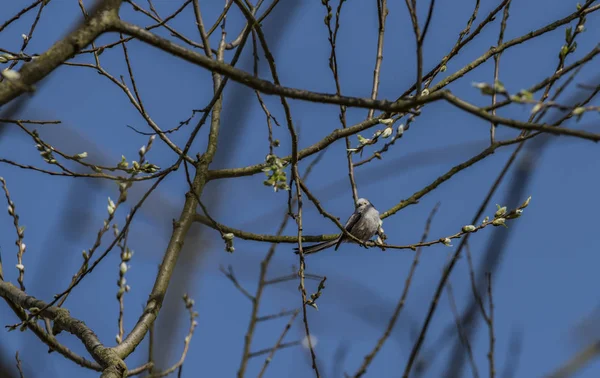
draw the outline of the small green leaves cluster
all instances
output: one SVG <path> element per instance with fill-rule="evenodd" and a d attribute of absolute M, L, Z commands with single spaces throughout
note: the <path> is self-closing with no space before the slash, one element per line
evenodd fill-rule
<path fill-rule="evenodd" d="M 54 150 L 51 146 L 49 147 L 42 141 L 36 129 L 32 131 L 33 138 L 36 143 L 36 148 L 40 153 L 45 162 L 49 164 L 56 164 L 57 160 L 55 159 L 53 154 Z"/>
<path fill-rule="evenodd" d="M 533 101 L 533 93 L 525 89 L 520 90 L 516 95 L 512 95 L 510 96 L 510 100 L 517 103 L 528 102 Z"/>
<path fill-rule="evenodd" d="M 516 219 L 522 215 L 523 209 L 527 207 L 531 199 L 530 195 L 524 203 L 517 208 L 509 212 L 507 212 L 506 206 L 497 205 L 497 210 L 494 215 L 494 219 L 492 221 L 492 226 L 501 226 L 508 227 L 506 224 L 506 220 Z"/>
<path fill-rule="evenodd" d="M 573 42 L 570 46 L 566 44 L 562 46 L 559 53 L 559 57 L 560 59 L 564 59 L 569 53 L 571 53 L 575 52 L 577 46 L 577 42 Z M 570 27 L 566 30 L 569 31 L 571 30 L 571 27 Z"/>
<path fill-rule="evenodd" d="M 478 82 L 474 82 L 473 86 L 481 90 L 481 93 L 485 95 L 491 95 L 495 92 L 504 96 L 511 101 L 515 103 L 519 103 L 523 104 L 528 103 L 533 103 L 534 105 L 531 110 L 531 115 L 538 113 L 544 108 L 555 107 L 565 110 L 569 110 L 570 108 L 551 101 L 541 102 L 536 101 L 532 92 L 523 88 L 516 94 L 510 95 L 504 87 L 502 83 L 498 82 L 493 86 L 487 83 Z M 577 121 L 579 121 L 585 112 L 594 111 L 600 111 L 599 107 L 591 106 L 586 108 L 586 107 L 579 106 L 572 109 L 571 114 L 576 117 Z"/>
<path fill-rule="evenodd" d="M 123 154 L 121 160 L 117 165 L 117 168 L 121 169 L 131 174 L 143 173 L 147 173 L 151 174 L 156 172 L 160 170 L 159 166 L 152 164 L 144 160 L 140 165 L 140 162 L 134 160 L 131 164 L 131 168 L 129 167 L 129 163 Z"/>
<path fill-rule="evenodd" d="M 559 54 L 559 59 L 564 60 L 567 55 L 576 51 L 577 46 L 577 42 L 574 40 L 575 36 L 573 33 L 573 27 L 567 27 L 565 35 L 565 44 L 561 48 Z M 576 33 L 584 31 L 583 25 L 577 27 Z"/>
<path fill-rule="evenodd" d="M 350 153 L 361 153 L 365 146 L 376 144 L 379 138 L 388 139 L 393 133 L 393 125 L 396 121 L 395 119 L 390 118 L 386 119 L 381 119 L 379 122 L 387 127 L 376 131 L 371 138 L 366 138 L 359 134 L 356 135 L 359 143 L 358 147 L 354 148 L 346 149 Z M 400 124 L 397 129 L 397 133 L 394 139 L 401 137 L 404 131 L 404 125 Z"/>
<path fill-rule="evenodd" d="M 276 193 L 279 190 L 290 190 L 289 186 L 287 182 L 287 177 L 285 169 L 287 162 L 281 159 L 273 154 L 269 154 L 266 158 L 266 162 L 267 166 L 261 170 L 266 173 L 267 179 L 263 183 L 267 186 L 271 186 Z"/>
<path fill-rule="evenodd" d="M 513 95 L 509 95 L 503 84 L 499 81 L 495 81 L 493 85 L 483 82 L 474 82 L 472 85 L 480 90 L 483 95 L 488 95 L 501 94 L 513 102 L 520 103 L 535 103 L 530 114 L 535 114 L 549 106 L 557 106 L 558 104 L 551 103 L 537 102 L 533 99 L 533 93 L 524 89 Z M 585 29 L 586 16 L 583 13 L 579 18 L 579 20 L 574 30 L 572 26 L 565 29 L 565 42 L 561 47 L 559 53 L 560 67 L 564 67 L 564 62 L 567 56 L 575 52 L 577 47 L 576 36 L 586 30 Z M 579 120 L 585 111 L 595 109 L 588 109 L 581 107 L 577 107 L 571 112 Z M 578 11 L 582 7 L 578 5 Z"/>
<path fill-rule="evenodd" d="M 565 59 L 567 55 L 572 53 L 576 51 L 577 46 L 577 42 L 575 40 L 576 36 L 584 31 L 585 31 L 585 26 L 586 18 L 583 14 L 579 17 L 580 18 L 574 32 L 572 26 L 567 27 L 565 31 L 565 44 L 561 48 L 559 52 L 559 58 L 561 62 Z M 577 10 L 581 10 L 581 5 L 577 3 Z"/>
<path fill-rule="evenodd" d="M 508 211 L 506 206 L 497 205 L 497 209 L 491 221 L 489 217 L 485 217 L 481 224 L 477 226 L 473 225 L 466 225 L 461 228 L 461 231 L 455 234 L 444 238 L 440 238 L 439 242 L 449 247 L 452 247 L 451 241 L 460 237 L 468 233 L 472 233 L 491 225 L 496 227 L 501 226 L 508 227 L 506 224 L 507 220 L 515 219 L 521 216 L 524 208 L 526 208 L 529 204 L 531 199 L 531 195 L 526 201 L 514 210 Z"/>
<path fill-rule="evenodd" d="M 502 82 L 496 80 L 493 86 L 488 83 L 482 82 L 473 82 L 471 86 L 480 89 L 482 95 L 493 95 L 494 93 L 502 95 L 514 102 L 519 103 L 527 103 L 534 102 L 533 93 L 526 89 L 522 89 L 516 94 L 510 95 L 504 86 Z"/>
<path fill-rule="evenodd" d="M 494 85 L 490 85 L 489 83 L 481 82 L 474 82 L 473 81 L 472 86 L 479 89 L 483 95 L 487 95 L 500 94 L 507 95 L 507 91 L 504 86 L 503 83 L 498 80 L 494 81 Z"/>

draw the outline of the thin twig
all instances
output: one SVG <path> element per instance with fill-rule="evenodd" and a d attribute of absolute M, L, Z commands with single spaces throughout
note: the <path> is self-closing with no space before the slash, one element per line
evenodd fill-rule
<path fill-rule="evenodd" d="M 336 95 L 341 95 L 341 86 L 338 71 L 338 63 L 336 51 L 337 36 L 340 26 L 340 21 L 341 11 L 344 0 L 339 0 L 338 6 L 336 12 L 335 25 L 332 29 L 331 20 L 333 17 L 332 13 L 333 9 L 329 3 L 329 0 L 324 0 L 322 3 L 326 9 L 325 25 L 327 26 L 328 34 L 328 39 L 330 46 L 329 67 L 332 73 L 334 79 L 336 90 Z M 354 173 L 354 167 L 352 159 L 352 154 L 346 152 L 347 159 L 348 173 L 353 199 L 353 203 L 357 202 L 359 198 Z M 343 129 L 347 129 L 346 108 L 344 105 L 340 105 L 339 119 Z M 350 139 L 347 135 L 345 138 L 346 148 L 347 152 L 351 147 Z"/>
<path fill-rule="evenodd" d="M 60 124 L 63 122 L 59 120 L 22 120 L 0 119 L 0 123 L 27 124 L 36 124 L 40 125 L 53 124 Z"/>
<path fill-rule="evenodd" d="M 244 344 L 240 366 L 237 374 L 238 378 L 242 378 L 244 376 L 248 361 L 252 357 L 258 352 L 250 353 L 251 344 L 255 329 L 256 323 L 280 317 L 283 312 L 274 316 L 267 316 L 259 317 L 258 312 L 261 298 L 265 287 L 271 284 L 287 281 L 287 279 L 281 279 L 267 280 L 266 275 L 270 263 L 278 246 L 278 243 L 272 243 L 265 257 L 261 262 L 257 289 L 253 297 L 250 321 L 248 327 L 244 340 Z M 307 168 L 303 176 L 304 180 L 308 178 L 312 171 L 315 165 L 319 163 L 324 155 L 324 150 L 317 157 Z M 290 218 L 286 212 L 283 217 L 282 221 L 277 231 L 277 235 L 281 235 L 289 222 Z M 292 278 L 297 279 L 297 273 Z"/>
<path fill-rule="evenodd" d="M 119 45 L 120 44 L 128 42 L 134 39 L 133 37 L 128 37 L 111 43 L 97 47 L 92 47 L 92 49 L 83 49 L 76 54 L 101 53 L 106 49 L 109 49 Z M 167 22 L 173 19 L 183 11 L 189 4 L 191 0 L 187 0 L 173 13 L 169 16 L 163 19 L 161 22 L 145 27 L 146 30 L 151 30 L 159 27 L 163 25 Z"/>
<path fill-rule="evenodd" d="M 418 264 L 422 249 L 418 248 L 416 252 L 408 275 L 406 279 L 403 291 L 400 298 L 384 332 L 371 352 L 367 355 L 366 355 L 362 364 L 354 375 L 355 378 L 360 377 L 365 374 L 367 369 L 391 333 L 394 327 L 400 313 L 404 306 L 412 281 L 416 268 Z M 421 240 L 424 241 L 428 236 L 433 219 L 440 205 L 438 202 L 434 207 L 430 213 L 425 225 L 424 231 Z"/>
<path fill-rule="evenodd" d="M 198 324 L 195 318 L 199 315 L 193 308 L 194 304 L 194 300 L 190 298 L 186 293 L 183 298 L 186 308 L 189 312 L 190 324 L 188 332 L 184 340 L 184 348 L 181 355 L 180 359 L 173 365 L 169 368 L 159 373 L 155 373 L 150 375 L 151 378 L 155 378 L 164 377 L 169 375 L 177 370 L 181 370 L 184 363 L 189 350 L 189 348 L 195 329 Z"/>
<path fill-rule="evenodd" d="M 1 25 L 0 26 L 0 32 L 1 32 L 8 26 L 13 22 L 19 19 L 19 18 L 44 1 L 45 0 L 36 0 L 31 4 L 18 12 L 12 17 L 6 21 Z"/>
<path fill-rule="evenodd" d="M 297 279 L 297 274 L 289 274 L 291 275 L 287 275 L 275 278 L 268 280 L 265 281 L 265 285 L 271 285 L 283 282 L 291 281 Z M 306 273 L 305 275 L 305 279 L 309 279 L 319 281 L 323 279 L 323 276 L 312 274 Z M 303 242 L 308 241 L 303 238 Z"/>
<path fill-rule="evenodd" d="M 389 12 L 387 5 L 387 0 L 377 0 L 378 20 L 378 33 L 376 57 L 375 67 L 373 73 L 373 82 L 371 94 L 371 99 L 376 99 L 378 95 L 381 71 L 381 66 L 383 59 L 384 40 L 386 19 Z M 367 119 L 373 118 L 374 113 L 374 109 L 369 109 Z"/>
<path fill-rule="evenodd" d="M 266 370 L 276 351 L 281 347 L 283 339 L 291 327 L 293 322 L 299 313 L 299 310 L 295 310 L 293 314 L 290 318 L 283 331 L 275 344 L 272 348 L 261 369 L 257 377 L 262 378 Z"/>
<path fill-rule="evenodd" d="M 95 252 L 100 247 L 103 238 L 113 221 L 119 208 L 127 199 L 127 190 L 133 185 L 130 181 L 119 184 L 119 195 L 115 203 L 108 197 L 108 217 L 103 220 L 103 225 L 98 231 L 93 246 L 83 253 L 83 260 L 80 267 L 72 279 L 68 289 L 63 294 L 58 302 L 58 307 L 61 307 L 67 299 L 72 289 L 81 278 L 89 273 L 89 263 Z M 136 209 L 134 208 L 128 216 L 126 226 L 115 238 L 111 245 L 110 249 L 120 242 L 127 235 L 129 227 L 128 226 Z M 146 156 L 153 144 L 154 136 L 152 136 L 144 146 L 139 151 L 139 165 L 142 167 L 146 160 Z M 130 174 L 130 178 L 134 178 L 140 171 L 135 171 Z M 157 182 L 161 182 L 160 178 Z M 155 187 L 154 185 L 150 191 Z"/>
<path fill-rule="evenodd" d="M 487 319 L 489 335 L 489 351 L 488 355 L 490 374 L 490 378 L 495 378 L 496 374 L 495 359 L 495 342 L 496 340 L 494 332 L 494 305 L 492 293 L 492 282 L 491 273 L 487 273 L 488 285 L 489 314 L 489 316 Z"/>
<path fill-rule="evenodd" d="M 456 263 L 465 244 L 468 240 L 468 234 L 461 242 L 449 263 L 443 273 L 433 298 L 430 304 L 429 310 L 420 332 L 419 337 L 414 345 L 404 372 L 404 378 L 407 378 L 420 350 L 430 323 L 437 306 L 438 301 L 444 286 L 452 270 Z M 474 224 L 480 217 L 514 161 L 524 145 L 524 140 L 513 153 L 492 185 L 485 198 L 473 219 Z M 528 36 L 537 34 L 540 35 L 559 26 L 560 22 L 567 20 L 569 21 L 583 14 L 594 7 L 589 7 L 593 1 L 588 0 L 580 10 L 570 16 L 554 23 L 547 27 L 526 35 Z M 521 42 L 525 39 L 518 38 L 505 43 L 501 46 L 507 46 L 515 41 Z M 550 82 L 546 88 L 545 95 L 547 94 L 554 82 Z M 538 122 L 545 113 L 541 111 L 537 118 Z M 560 57 L 559 68 L 564 62 L 564 58 Z M 533 120 L 535 114 L 530 117 L 529 122 Z M 554 124 L 560 125 L 562 119 Z M 525 136 L 522 132 L 521 136 Z"/>
<path fill-rule="evenodd" d="M 497 88 L 500 84 L 499 79 L 499 70 L 500 58 L 502 53 L 501 52 L 494 56 L 494 89 L 492 95 L 492 107 L 494 107 L 496 103 L 497 97 Z M 509 15 L 510 0 L 509 0 L 504 8 L 497 45 L 501 45 L 503 41 L 505 31 L 507 22 Z M 494 144 L 495 138 L 495 129 L 496 125 L 492 122 L 490 129 L 490 143 Z M 495 109 L 493 109 L 491 114 L 496 115 Z"/>
<path fill-rule="evenodd" d="M 249 354 L 249 358 L 253 358 L 270 353 L 272 349 L 273 348 L 265 348 Z M 294 341 L 280 344 L 278 348 L 277 349 L 279 350 L 287 348 L 301 345 L 301 340 L 296 340 L 298 341 Z"/>
<path fill-rule="evenodd" d="M 321 377 L 320 376 L 313 347 L 308 324 L 306 304 L 307 298 L 304 275 L 306 266 L 302 246 L 302 192 L 300 187 L 301 179 L 298 170 L 298 137 L 292 121 L 290 108 L 286 98 L 282 95 L 280 98 L 285 113 L 287 126 L 290 134 L 292 149 L 291 165 L 292 179 L 296 187 L 297 209 L 297 214 L 295 218 L 297 224 L 300 267 L 298 272 L 300 279 L 300 283 L 299 287 L 301 292 L 303 319 L 304 326 L 312 361 L 312 366 L 315 372 L 317 378 Z M 266 57 L 273 80 L 275 85 L 281 86 L 274 62 L 273 56 L 270 51 L 260 25 L 249 10 L 242 4 L 240 0 L 234 0 L 236 4 L 253 27 L 256 32 Z"/>
<path fill-rule="evenodd" d="M 18 282 L 22 291 L 25 291 L 24 279 L 24 275 L 25 267 L 23 263 L 23 254 L 25 253 L 26 247 L 25 243 L 23 242 L 24 234 L 25 227 L 19 224 L 19 216 L 16 211 L 16 204 L 12 201 L 5 179 L 2 177 L 0 177 L 0 182 L 6 198 L 7 202 L 8 214 L 13 219 L 13 223 L 17 237 L 15 243 L 18 249 L 17 252 L 17 264 L 16 266 L 19 272 Z"/>
<path fill-rule="evenodd" d="M 135 215 L 149 196 L 158 186 L 166 176 L 163 176 L 154 183 L 131 210 L 126 218 L 126 222 L 118 237 L 114 239 L 111 243 L 101 255 L 73 282 L 69 286 L 67 289 L 60 293 L 55 295 L 53 300 L 46 305 L 46 307 L 42 308 L 40 312 L 52 306 L 69 294 L 74 288 L 78 286 L 80 282 L 98 266 L 98 265 L 110 252 L 127 231 Z M 35 316 L 33 316 L 24 322 L 30 325 Z"/>
<path fill-rule="evenodd" d="M 249 293 L 239 282 L 234 274 L 233 267 L 229 264 L 227 272 L 221 265 L 220 270 L 233 284 L 240 292 L 252 302 L 256 300 L 254 296 Z"/>
<path fill-rule="evenodd" d="M 600 340 L 596 340 L 579 351 L 563 365 L 551 373 L 546 376 L 546 378 L 568 378 L 573 376 L 578 371 L 587 365 L 591 361 L 600 355 Z"/>
<path fill-rule="evenodd" d="M 21 361 L 19 357 L 19 352 L 17 351 L 15 356 L 17 369 L 19 373 L 19 377 L 22 378 L 24 378 L 24 374 L 22 368 Z"/>
<path fill-rule="evenodd" d="M 452 288 L 449 282 L 446 287 L 451 310 L 454 318 L 459 338 L 466 349 L 469 360 L 471 367 L 472 373 L 474 378 L 479 378 L 479 374 L 476 363 L 475 363 L 471 346 L 470 342 L 468 338 L 465 334 L 462 327 L 455 300 Z"/>
<path fill-rule="evenodd" d="M 483 317 L 485 319 L 489 318 L 486 310 L 481 296 L 477 288 L 474 269 L 472 260 L 472 256 L 470 248 L 470 244 L 467 242 L 465 245 L 465 249 L 466 253 L 469 270 L 471 286 L 472 291 L 475 299 L 478 304 Z"/>
<path fill-rule="evenodd" d="M 264 316 L 260 316 L 256 318 L 257 323 L 258 322 L 267 321 L 280 318 L 292 315 L 300 310 L 297 309 L 293 310 L 283 310 L 277 314 L 273 314 Z"/>

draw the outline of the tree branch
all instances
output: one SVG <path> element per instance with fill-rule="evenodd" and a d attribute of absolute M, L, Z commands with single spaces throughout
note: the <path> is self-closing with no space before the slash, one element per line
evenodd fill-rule
<path fill-rule="evenodd" d="M 91 14 L 91 17 L 74 31 L 56 43 L 49 49 L 38 57 L 30 62 L 25 64 L 19 72 L 21 78 L 14 80 L 4 80 L 0 85 L 0 106 L 6 104 L 27 91 L 31 91 L 34 85 L 76 54 L 80 50 L 95 40 L 98 36 L 107 31 L 112 24 L 119 20 L 118 11 L 121 4 L 122 0 L 102 0 Z"/>
<path fill-rule="evenodd" d="M 112 350 L 105 347 L 91 329 L 87 327 L 83 321 L 73 318 L 66 309 L 62 309 L 54 306 L 47 307 L 46 303 L 31 296 L 20 290 L 9 282 L 0 281 L 0 296 L 18 307 L 29 310 L 33 313 L 41 310 L 40 315 L 53 321 L 58 328 L 68 332 L 80 339 L 89 353 L 104 369 L 103 377 L 120 377 L 128 370 L 123 360 Z"/>
<path fill-rule="evenodd" d="M 235 81 L 264 93 L 313 102 L 371 109 L 371 108 L 390 112 L 402 112 L 407 111 L 416 106 L 437 100 L 443 95 L 440 94 L 432 94 L 428 96 L 422 96 L 416 99 L 394 101 L 378 100 L 329 94 L 304 90 L 277 85 L 269 81 L 257 78 L 251 74 L 221 62 L 209 58 L 196 52 L 187 49 L 135 25 L 119 20 L 110 26 L 114 30 L 135 37 L 140 40 L 206 69 L 226 76 Z"/>

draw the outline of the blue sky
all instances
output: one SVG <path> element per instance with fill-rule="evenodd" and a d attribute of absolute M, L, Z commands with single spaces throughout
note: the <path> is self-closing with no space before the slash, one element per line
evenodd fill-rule
<path fill-rule="evenodd" d="M 556 136 L 540 157 L 530 184 L 522 191 L 533 198 L 523 216 L 505 228 L 487 228 L 470 238 L 475 265 L 479 263 L 489 238 L 496 233 L 511 233 L 504 255 L 493 280 L 496 335 L 496 364 L 499 376 L 515 361 L 508 350 L 515 333 L 522 340 L 515 377 L 534 377 L 548 374 L 600 335 L 594 315 L 600 281 L 597 231 L 599 154 L 595 143 Z M 219 233 L 195 225 L 177 266 L 176 279 L 190 273 L 191 280 L 172 285 L 158 323 L 164 337 L 170 324 L 178 324 L 159 348 L 164 366 L 178 360 L 188 326 L 181 297 L 185 291 L 197 301 L 198 323 L 183 374 L 232 377 L 237 371 L 251 306 L 218 269 L 231 264 L 241 284 L 254 292 L 260 263 L 269 245 L 235 239 L 235 254 L 226 254 Z M 327 276 L 327 286 L 318 302 L 319 311 L 309 310 L 310 329 L 318 339 L 316 350 L 325 377 L 341 377 L 332 361 L 341 346 L 347 350 L 342 370 L 353 374 L 382 333 L 403 288 L 413 256 L 412 251 L 382 251 L 346 245 L 338 251 L 323 252 L 307 259 L 308 272 Z M 0 164 L 26 232 L 26 282 L 30 294 L 45 300 L 64 290 L 81 262 L 81 250 L 90 248 L 106 214 L 106 198 L 118 196 L 117 185 L 43 175 Z M 87 68 L 62 67 L 46 79 L 20 117 L 63 120 L 63 124 L 38 127 L 41 136 L 69 153 L 89 152 L 89 160 L 116 164 L 124 154 L 131 161 L 147 139 L 125 125 L 150 131 L 121 91 L 106 79 Z M 381 160 L 355 169 L 359 195 L 370 199 L 380 211 L 387 210 L 456 165 L 487 147 L 490 124 L 447 105 L 435 103 L 427 106 L 401 140 Z M 328 67 L 329 50 L 324 7 L 316 2 L 282 2 L 264 26 L 284 86 L 334 93 L 335 85 Z M 390 244 L 410 244 L 419 241 L 427 216 L 436 203 L 442 203 L 431 227 L 430 240 L 452 234 L 469 222 L 514 147 L 506 147 L 464 171 L 415 204 L 384 221 Z M 128 45 L 140 93 L 151 116 L 164 129 L 172 128 L 210 100 L 212 84 L 209 72 L 135 41 Z M 182 170 L 168 177 L 151 198 L 131 230 L 130 245 L 135 252 L 126 278 L 132 290 L 126 294 L 126 330 L 130 330 L 141 313 L 170 234 L 171 222 L 179 213 L 187 186 Z M 424 250 L 405 306 L 394 332 L 366 374 L 373 377 L 398 376 L 403 369 L 438 282 L 443 267 L 454 248 L 437 245 Z M 276 193 L 262 185 L 263 175 L 210 183 L 205 193 L 210 213 L 223 224 L 259 233 L 274 233 L 286 209 L 287 193 Z M 237 167 L 262 162 L 268 151 L 266 120 L 252 91 L 230 82 L 225 91 L 222 131 L 215 167 Z M 337 48 L 343 94 L 369 98 L 376 50 L 377 10 L 374 2 L 345 2 Z M 120 259 L 115 250 L 71 295 L 66 304 L 72 315 L 85 321 L 106 345 L 113 345 L 117 329 L 116 283 Z M 412 28 L 403 2 L 390 2 L 379 98 L 394 99 L 414 82 L 416 68 Z M 567 27 L 505 51 L 501 58 L 500 79 L 511 92 L 531 86 L 554 72 Z M 344 141 L 333 143 L 306 183 L 329 212 L 344 219 L 352 212 L 352 195 L 347 179 Z M 30 332 L 3 332 L 0 350 L 10 356 L 20 351 L 27 376 L 98 376 L 47 350 Z M 426 72 L 450 50 L 472 11 L 472 1 L 437 2 L 423 52 Z M 573 12 L 576 1 L 515 1 L 511 6 L 505 40 L 512 39 Z M 300 132 L 300 145 L 305 148 L 339 127 L 338 107 L 291 100 L 292 115 Z M 75 2 L 55 0 L 47 5 L 27 52 L 39 54 L 68 31 L 81 14 Z M 437 355 L 426 377 L 443 376 L 450 348 L 436 344 L 442 331 L 455 322 L 444 293 L 422 350 Z M 312 375 L 307 350 L 296 347 L 278 351 L 265 376 L 303 377 Z M 38 166 L 43 163 L 29 138 L 12 125 L 0 141 L 0 157 Z M 267 288 L 260 310 L 261 315 L 298 307 L 301 302 L 296 281 Z M 490 103 L 470 83 L 493 81 L 492 59 L 449 87 L 454 94 L 480 105 Z M 448 64 L 449 75 L 485 52 L 497 39 L 500 17 Z M 10 217 L 0 217 L 0 243 L 6 279 L 16 280 L 14 235 Z M 471 295 L 467 261 L 462 257 L 450 279 L 459 309 L 464 309 Z M 337 228 L 305 200 L 304 234 L 334 233 Z M 34 12 L 0 33 L 0 47 L 17 50 L 33 19 Z M 288 319 L 258 325 L 251 350 L 272 347 Z M 299 261 L 289 245 L 281 245 L 267 275 L 275 277 L 291 273 Z M 575 60 L 594 48 L 600 31 L 597 13 L 587 16 L 586 30 L 579 38 Z M 480 375 L 487 375 L 487 331 L 482 325 L 472 342 Z M 114 75 L 127 75 L 120 47 L 101 54 L 102 66 Z M 175 154 L 157 140 L 147 158 L 163 168 L 175 161 Z M 190 7 L 170 25 L 196 41 L 198 37 Z M 493 216 L 496 203 L 504 205 L 505 193 L 515 175 L 512 170 L 484 213 Z M 211 24 L 222 8 L 222 1 L 201 3 L 206 24 Z M 273 131 L 281 143 L 276 154 L 286 156 L 291 148 L 286 125 Z M 238 34 L 244 18 L 235 10 L 227 19 L 228 39 Z M 532 106 L 517 105 L 498 114 L 526 121 Z M 283 123 L 285 116 L 277 97 L 263 96 L 271 112 Z M 146 340 L 127 362 L 130 369 L 144 362 L 147 347 Z M 159 0 L 154 3 L 162 16 L 174 11 L 182 2 Z M 145 25 L 150 20 L 123 5 L 122 18 Z M 58 339 L 73 350 L 86 354 L 77 339 L 64 333 Z M 591 62 L 576 81 L 590 84 L 597 72 Z M 578 124 L 597 132 L 598 114 L 588 114 Z M 365 109 L 347 109 L 349 125 L 365 119 Z M 600 365 L 591 362 L 577 377 L 598 377 Z M 239 67 L 251 72 L 251 45 L 246 46 Z M 296 320 L 285 341 L 303 338 L 301 322 Z M 5 304 L 0 309 L 2 324 L 16 323 L 16 318 Z M 265 358 L 251 359 L 247 376 L 256 376 Z M 483 1 L 476 26 L 498 3 Z M 207 134 L 202 132 L 192 148 L 193 154 L 205 148 Z M 13 15 L 22 5 L 17 2 L 3 5 L 3 15 Z M 135 187 L 127 204 L 131 206 L 149 185 Z M 183 144 L 191 128 L 187 127 L 172 140 Z M 498 128 L 499 138 L 513 137 L 516 131 Z M 263 58 L 260 67 L 261 78 L 270 78 Z M 295 224 L 290 221 L 285 234 L 295 235 Z M 425 18 L 427 5 L 419 3 L 419 16 Z M 76 62 L 92 62 L 91 55 L 75 58 Z M 100 39 L 105 43 L 118 37 L 111 33 Z M 317 282 L 309 281 L 309 292 L 316 291 Z M 121 226 L 126 214 L 122 209 L 117 218 Z M 277 23 L 286 26 L 278 39 Z M 303 171 L 312 158 L 299 164 Z"/>

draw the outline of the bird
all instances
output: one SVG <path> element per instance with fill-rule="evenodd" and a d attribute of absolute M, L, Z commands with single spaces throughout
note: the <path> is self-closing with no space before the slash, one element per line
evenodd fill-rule
<path fill-rule="evenodd" d="M 379 213 L 369 200 L 361 198 L 356 201 L 354 212 L 347 221 L 345 225 L 345 230 L 358 239 L 364 242 L 369 241 L 372 237 L 378 233 L 382 224 Z M 304 247 L 303 250 L 304 254 L 312 254 L 331 247 L 335 245 L 335 251 L 339 248 L 340 244 L 344 242 L 356 242 L 342 233 L 335 239 Z M 298 254 L 298 248 L 295 248 L 295 253 Z"/>

